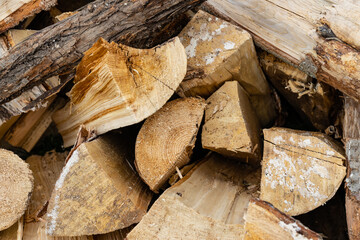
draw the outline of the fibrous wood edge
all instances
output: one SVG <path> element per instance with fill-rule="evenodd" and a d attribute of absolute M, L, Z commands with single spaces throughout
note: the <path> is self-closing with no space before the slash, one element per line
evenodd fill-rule
<path fill-rule="evenodd" d="M 65 147 L 70 146 L 74 143 L 78 127 L 83 124 L 89 129 L 93 130 L 98 134 L 102 134 L 110 130 L 138 123 L 154 113 L 163 106 L 172 95 L 186 74 L 186 57 L 184 48 L 177 37 L 151 49 L 136 49 L 121 44 L 109 43 L 103 39 L 99 39 L 92 48 L 88 50 L 77 68 L 75 79 L 75 84 L 70 93 L 71 102 L 54 114 L 53 118 L 60 133 L 63 137 Z"/>
<path fill-rule="evenodd" d="M 31 195 L 33 188 L 33 178 L 32 173 L 27 164 L 15 154 L 9 151 L 4 149 L 0 149 L 0 218 L 0 230 L 6 229 L 14 224 L 24 213 L 28 205 L 29 199 Z"/>
<path fill-rule="evenodd" d="M 167 103 L 158 111 L 147 119 L 141 129 L 137 137 L 135 151 L 135 165 L 140 176 L 152 191 L 158 192 L 159 188 L 163 185 L 176 170 L 176 167 L 180 168 L 189 162 L 196 140 L 196 136 L 202 120 L 206 104 L 204 99 L 199 98 L 181 98 Z"/>
<path fill-rule="evenodd" d="M 54 236 L 76 236 L 107 233 L 119 229 L 127 227 L 140 221 L 143 215 L 145 214 L 152 195 L 150 191 L 133 169 L 130 162 L 132 159 L 124 136 L 120 137 L 116 135 L 106 135 L 92 141 L 81 144 L 72 154 L 57 181 L 49 203 L 48 209 L 47 234 Z"/>
<path fill-rule="evenodd" d="M 355 20 L 360 11 L 360 5 L 353 1 L 320 1 L 308 0 L 299 4 L 295 1 L 274 0 L 268 1 L 262 0 L 250 1 L 210 0 L 205 4 L 204 8 L 217 15 L 234 22 L 251 33 L 257 45 L 288 63 L 292 64 L 308 74 L 359 100 L 360 94 L 358 90 L 360 86 L 360 73 L 359 69 L 360 57 L 359 52 L 342 41 L 351 43 L 347 38 L 343 38 L 340 42 L 324 22 L 327 22 L 330 26 L 334 24 L 346 31 L 356 28 L 358 24 Z"/>
<path fill-rule="evenodd" d="M 52 90 L 42 92 L 36 99 L 32 99 L 23 106 L 17 106 L 11 110 L 5 109 L 4 105 L 29 90 L 41 86 L 44 80 L 52 76 L 61 75 L 74 72 L 74 68 L 83 56 L 83 52 L 87 50 L 101 37 L 109 41 L 118 41 L 138 47 L 151 47 L 159 43 L 155 37 L 161 28 L 169 23 L 178 15 L 199 4 L 203 0 L 185 1 L 176 0 L 166 1 L 151 0 L 149 1 L 97 0 L 81 8 L 78 13 L 60 22 L 40 30 L 14 48 L 10 50 L 9 55 L 0 60 L 0 121 L 4 121 L 12 116 L 28 111 L 35 106 L 39 106 L 51 94 Z M 68 80 L 63 79 L 57 88 L 61 88 Z"/>
<path fill-rule="evenodd" d="M 271 54 L 264 51 L 259 54 L 260 63 L 266 76 L 277 90 L 284 97 L 306 122 L 310 123 L 319 130 L 324 130 L 333 123 L 331 118 L 337 105 L 340 100 L 335 96 L 335 89 L 324 83 L 319 81 L 317 81 L 293 66 L 283 61 Z"/>
<path fill-rule="evenodd" d="M 208 97 L 226 81 L 233 80 L 238 81 L 250 96 L 250 100 L 261 123 L 264 126 L 270 123 L 275 117 L 275 113 L 273 100 L 270 94 L 270 88 L 259 65 L 252 39 L 249 33 L 225 21 L 200 10 L 182 31 L 178 36 L 185 48 L 188 60 L 188 71 L 184 81 L 180 85 L 176 92 L 181 96 L 197 96 Z"/>
<path fill-rule="evenodd" d="M 234 239 L 243 239 L 244 229 L 244 223 L 243 216 L 246 210 L 249 200 L 253 197 L 258 196 L 259 178 L 260 171 L 251 168 L 247 165 L 212 154 L 194 168 L 182 179 L 173 186 L 165 191 L 153 205 L 138 225 L 131 231 L 127 237 L 128 240 L 137 239 Z"/>
<path fill-rule="evenodd" d="M 20 232 L 19 231 L 19 221 L 18 221 L 10 227 L 4 230 L 0 231 L 0 239 L 3 240 L 22 240 L 22 237 Z"/>
<path fill-rule="evenodd" d="M 264 129 L 264 149 L 262 165 L 261 191 L 260 198 L 265 201 L 268 201 L 281 211 L 291 216 L 302 214 L 310 211 L 322 205 L 332 198 L 341 184 L 347 169 L 343 166 L 345 159 L 343 148 L 339 146 L 336 142 L 326 135 L 322 133 L 310 132 L 280 128 L 272 128 L 270 129 Z"/>
<path fill-rule="evenodd" d="M 300 222 L 289 216 L 283 213 L 277 209 L 267 202 L 256 199 L 252 199 L 249 204 L 245 217 L 245 235 L 244 240 L 276 240 L 280 239 L 285 240 L 299 239 L 303 240 L 310 239 L 323 239 L 320 235 L 312 231 L 305 226 Z"/>
<path fill-rule="evenodd" d="M 208 98 L 205 113 L 205 122 L 203 126 L 201 139 L 203 148 L 217 152 L 226 156 L 239 159 L 246 162 L 250 162 L 254 164 L 259 164 L 261 157 L 262 142 L 260 138 L 261 131 L 259 121 L 251 105 L 247 94 L 237 81 L 231 81 L 227 82 Z"/>
<path fill-rule="evenodd" d="M 36 14 L 43 10 L 46 11 L 57 4 L 57 0 L 25 0 L 21 1 L 13 0 L 9 0 L 2 3 L 0 10 L 0 33 L 1 33 L 17 25 L 18 23 L 26 18 Z"/>

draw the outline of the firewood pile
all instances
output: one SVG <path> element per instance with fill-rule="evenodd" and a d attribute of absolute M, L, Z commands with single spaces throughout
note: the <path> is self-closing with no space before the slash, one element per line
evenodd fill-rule
<path fill-rule="evenodd" d="M 0 239 L 9 240 L 59 239 L 64 240 L 209 239 L 262 239 L 267 240 L 290 239 L 360 239 L 360 56 L 359 25 L 360 4 L 356 1 L 324 1 L 240 0 L 153 0 L 141 1 L 119 0 L 25 0 L 21 1 L 7 0 L 0 7 Z"/>

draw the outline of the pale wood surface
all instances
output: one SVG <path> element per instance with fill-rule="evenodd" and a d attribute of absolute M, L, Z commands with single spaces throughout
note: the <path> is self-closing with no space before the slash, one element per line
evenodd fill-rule
<path fill-rule="evenodd" d="M 270 204 L 266 202 L 259 200 L 254 199 L 250 201 L 246 214 L 245 219 L 245 235 L 244 240 L 290 240 L 297 239 L 301 240 L 312 239 L 323 239 L 320 235 L 312 231 L 306 227 L 300 222 L 286 215 L 275 208 Z"/>
<path fill-rule="evenodd" d="M 180 168 L 189 162 L 196 140 L 196 136 L 204 114 L 204 110 L 206 105 L 204 100 L 199 98 L 181 98 L 167 103 L 158 111 L 147 119 L 141 129 L 137 137 L 135 152 L 135 165 L 142 179 L 149 185 L 150 189 L 156 192 L 169 178 L 176 170 L 176 167 Z"/>
<path fill-rule="evenodd" d="M 181 96 L 197 96 L 208 97 L 226 81 L 231 80 L 235 80 L 239 82 L 249 94 L 252 103 L 262 125 L 267 125 L 274 119 L 275 115 L 274 107 L 270 92 L 269 86 L 259 65 L 252 39 L 249 33 L 229 23 L 200 10 L 192 19 L 179 35 L 181 41 L 185 48 L 188 60 L 188 72 L 186 77 L 176 92 Z"/>
<path fill-rule="evenodd" d="M 264 151 L 262 165 L 261 191 L 260 198 L 271 203 L 281 211 L 291 216 L 306 213 L 322 205 L 332 198 L 341 184 L 346 174 L 346 167 L 343 165 L 345 160 L 344 151 L 333 139 L 322 133 L 301 131 L 282 128 L 273 128 L 269 129 L 264 129 Z"/>
<path fill-rule="evenodd" d="M 260 138 L 261 131 L 259 121 L 251 105 L 247 94 L 237 81 L 227 82 L 207 99 L 207 104 L 205 112 L 205 123 L 203 126 L 201 139 L 203 148 L 211 150 L 230 157 L 239 159 L 243 161 L 258 164 L 261 159 L 262 142 Z"/>
<path fill-rule="evenodd" d="M 57 181 L 49 203 L 47 214 L 47 234 L 54 236 L 77 236 L 99 234 L 110 232 L 127 227 L 141 220 L 146 211 L 152 196 L 151 192 L 136 173 L 131 164 L 132 158 L 127 145 L 127 136 L 107 135 L 92 141 L 81 144 L 72 154 L 59 177 Z"/>
<path fill-rule="evenodd" d="M 143 120 L 161 108 L 172 95 L 186 74 L 186 57 L 184 48 L 177 37 L 163 44 L 151 49 L 136 49 L 120 44 L 106 42 L 104 39 L 100 39 L 86 52 L 84 57 L 78 66 L 75 78 L 75 84 L 70 93 L 71 102 L 54 114 L 53 118 L 60 133 L 63 137 L 65 147 L 70 146 L 74 143 L 79 126 L 83 124 L 89 129 L 93 130 L 98 134 L 102 134 L 110 130 L 134 124 Z"/>
<path fill-rule="evenodd" d="M 24 213 L 27 207 L 31 193 L 33 189 L 33 178 L 32 173 L 27 164 L 15 154 L 9 151 L 4 149 L 0 149 L 0 230 L 6 229 L 11 226 L 18 221 L 18 220 Z"/>
<path fill-rule="evenodd" d="M 127 239 L 210 239 L 243 239 L 244 229 L 244 222 L 243 218 L 250 198 L 258 196 L 260 171 L 252 169 L 248 166 L 239 162 L 227 159 L 218 155 L 212 154 L 198 165 L 182 179 L 173 186 L 165 191 L 153 205 L 149 211 L 142 220 L 128 235 Z"/>

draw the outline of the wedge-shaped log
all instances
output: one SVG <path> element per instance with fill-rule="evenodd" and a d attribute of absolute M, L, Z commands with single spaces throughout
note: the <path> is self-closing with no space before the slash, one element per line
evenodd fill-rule
<path fill-rule="evenodd" d="M 264 51 L 259 56 L 260 62 L 265 74 L 275 88 L 290 104 L 294 108 L 304 121 L 311 124 L 319 130 L 324 130 L 333 123 L 332 119 L 335 111 L 338 110 L 341 101 L 336 96 L 336 90 L 330 86 L 322 82 L 316 80 L 300 70 L 283 61 L 271 54 Z"/>
<path fill-rule="evenodd" d="M 262 143 L 260 136 L 261 131 L 259 122 L 249 101 L 247 94 L 237 81 L 230 81 L 232 82 L 227 82 L 207 99 L 207 104 L 205 112 L 205 123 L 203 127 L 201 140 L 203 148 L 211 150 L 230 157 L 253 163 L 259 163 L 261 156 Z"/>
<path fill-rule="evenodd" d="M 137 49 L 112 42 L 108 43 L 103 39 L 99 39 L 85 54 L 76 71 L 75 84 L 70 93 L 71 102 L 54 114 L 54 120 L 63 138 L 65 147 L 70 146 L 74 143 L 79 126 L 83 124 L 89 129 L 93 130 L 98 134 L 102 134 L 110 130 L 140 122 L 161 108 L 172 95 L 186 74 L 186 55 L 183 47 L 178 38 L 174 38 L 164 44 L 151 49 Z"/>
<path fill-rule="evenodd" d="M 136 141 L 135 156 L 136 156 L 135 165 L 142 179 L 149 185 L 150 189 L 156 192 L 169 178 L 176 170 L 176 167 L 180 168 L 189 162 L 196 139 L 196 137 L 204 112 L 206 105 L 204 99 L 194 98 L 177 99 L 166 104 L 157 112 L 146 120 L 139 133 Z"/>
<path fill-rule="evenodd" d="M 197 96 L 208 97 L 227 80 L 235 80 L 239 82 L 249 94 L 252 103 L 262 125 L 266 125 L 274 119 L 275 113 L 273 101 L 270 95 L 270 90 L 263 73 L 259 65 L 252 39 L 249 33 L 229 23 L 200 10 L 192 19 L 179 35 L 181 41 L 185 48 L 188 60 L 188 70 L 186 78 L 180 85 L 177 91 L 180 96 Z"/>
<path fill-rule="evenodd" d="M 48 206 L 47 225 L 47 234 L 55 236 L 76 236 L 106 233 L 130 226 L 131 224 L 139 222 L 146 211 L 152 195 L 151 192 L 141 180 L 131 165 L 131 155 L 125 139 L 121 136 L 115 135 L 107 135 L 90 142 L 83 143 L 73 152 L 56 183 Z"/>
<path fill-rule="evenodd" d="M 345 160 L 343 148 L 325 134 L 321 133 L 301 131 L 282 128 L 273 128 L 269 129 L 264 129 L 264 149 L 262 165 L 261 190 L 260 198 L 265 201 L 268 201 L 281 211 L 291 216 L 306 213 L 324 204 L 328 200 L 332 198 L 341 184 L 346 173 L 346 169 L 343 165 Z"/>
<path fill-rule="evenodd" d="M 0 149 L 0 218 L 0 230 L 8 228 L 18 221 L 18 220 L 24 213 L 28 205 L 29 201 L 29 197 L 33 189 L 33 178 L 32 173 L 27 164 L 15 154 L 9 151 L 4 149 Z"/>
<path fill-rule="evenodd" d="M 217 155 L 212 154 L 207 157 L 181 180 L 172 187 L 166 190 L 154 204 L 138 225 L 127 236 L 127 240 L 138 239 L 243 239 L 244 231 L 244 222 L 243 217 L 250 199 L 258 195 L 260 171 L 252 169 L 247 165 L 237 161 L 229 160 Z"/>
<path fill-rule="evenodd" d="M 312 231 L 306 227 L 300 222 L 286 215 L 272 206 L 272 205 L 266 202 L 256 199 L 252 199 L 249 203 L 245 218 L 245 235 L 244 240 L 276 240 L 280 239 L 284 240 L 303 239 L 301 240 L 314 239 L 323 239 L 320 235 Z"/>

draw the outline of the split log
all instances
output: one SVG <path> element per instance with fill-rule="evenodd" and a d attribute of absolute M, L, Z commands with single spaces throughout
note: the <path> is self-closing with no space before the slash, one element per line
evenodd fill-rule
<path fill-rule="evenodd" d="M 204 99 L 192 98 L 180 98 L 166 104 L 157 112 L 146 120 L 139 133 L 136 141 L 135 154 L 135 165 L 140 176 L 153 192 L 157 192 L 176 170 L 176 167 L 180 168 L 189 162 L 195 143 L 197 133 L 203 117 L 204 111 L 206 105 Z"/>
<path fill-rule="evenodd" d="M 188 61 L 188 70 L 186 78 L 180 85 L 177 92 L 180 96 L 197 96 L 208 97 L 226 81 L 231 80 L 235 80 L 239 82 L 249 94 L 252 103 L 262 125 L 264 126 L 270 123 L 275 117 L 274 103 L 270 94 L 270 89 L 258 62 L 252 39 L 249 33 L 225 21 L 219 19 L 203 11 L 199 11 L 182 31 L 179 36 L 186 50 Z"/>
<path fill-rule="evenodd" d="M 55 113 L 53 118 L 60 133 L 63 137 L 65 147 L 71 146 L 74 142 L 78 128 L 81 124 L 101 135 L 108 131 L 140 122 L 160 109 L 172 95 L 186 74 L 186 57 L 184 49 L 178 38 L 174 38 L 162 45 L 149 49 L 136 49 L 121 44 L 109 43 L 100 38 L 97 43 L 85 53 L 84 57 L 77 68 L 77 72 L 74 80 L 75 84 L 70 93 L 71 102 L 62 109 Z"/>
<path fill-rule="evenodd" d="M 250 199 L 259 195 L 258 194 L 260 171 L 252 169 L 247 165 L 237 161 L 229 160 L 217 155 L 211 154 L 175 185 L 165 191 L 153 205 L 149 211 L 143 218 L 127 236 L 127 240 L 138 239 L 243 239 L 244 231 L 244 222 L 243 217 Z"/>
<path fill-rule="evenodd" d="M 18 221 L 18 220 L 24 213 L 27 207 L 31 193 L 33 189 L 33 178 L 32 173 L 27 164 L 15 154 L 9 151 L 4 149 L 0 149 L 0 218 L 0 230 L 8 228 Z"/>
<path fill-rule="evenodd" d="M 10 0 L 3 2 L 0 8 L 0 33 L 1 33 L 15 26 L 20 22 L 26 18 L 36 14 L 43 10 L 45 11 L 49 10 L 52 6 L 56 5 L 57 1 L 55 0 L 24 0 L 20 1 L 16 0 Z"/>
<path fill-rule="evenodd" d="M 201 139 L 203 148 L 212 150 L 226 156 L 238 159 L 255 164 L 259 164 L 261 157 L 262 142 L 260 138 L 261 131 L 259 122 L 249 101 L 247 94 L 237 81 L 230 81 L 232 82 L 227 82 L 207 99 L 207 106 L 205 112 L 205 123 L 203 127 Z"/>
<path fill-rule="evenodd" d="M 317 81 L 298 69 L 288 64 L 271 54 L 264 51 L 259 54 L 260 63 L 266 76 L 281 95 L 285 98 L 301 117 L 304 121 L 309 123 L 319 130 L 324 130 L 334 123 L 333 118 L 334 113 L 339 107 L 339 102 L 342 102 L 336 96 L 336 90 L 330 86 L 322 82 Z"/>
<path fill-rule="evenodd" d="M 264 149 L 262 165 L 261 191 L 260 196 L 261 199 L 269 202 L 281 211 L 292 216 L 302 214 L 310 211 L 322 205 L 332 198 L 341 184 L 346 174 L 346 168 L 343 166 L 345 159 L 343 148 L 336 143 L 333 139 L 322 133 L 310 132 L 280 128 L 272 128 L 270 129 L 264 129 Z"/>
<path fill-rule="evenodd" d="M 244 240 L 276 240 L 280 239 L 285 240 L 300 239 L 304 240 L 309 239 L 323 239 L 320 235 L 312 231 L 306 227 L 300 222 L 286 215 L 275 208 L 270 204 L 266 202 L 260 200 L 252 199 L 249 204 L 247 212 L 245 218 L 245 235 Z"/>
<path fill-rule="evenodd" d="M 21 42 L 28 37 L 36 32 L 35 30 L 25 30 L 15 29 L 11 29 L 9 30 L 0 36 L 0 58 L 2 58 L 7 55 L 9 54 L 9 50 L 15 46 L 17 44 Z"/>
<path fill-rule="evenodd" d="M 23 232 L 21 228 L 23 227 L 22 223 L 20 223 L 21 219 L 23 220 L 21 217 L 17 222 L 10 227 L 2 231 L 0 231 L 0 239 L 3 240 L 22 240 L 23 238 Z"/>
<path fill-rule="evenodd" d="M 203 0 L 188 0 L 184 1 L 178 0 L 164 1 L 153 0 L 147 1 L 97 0 L 81 8 L 78 13 L 60 22 L 40 30 L 14 48 L 10 50 L 9 55 L 0 60 L 0 118 L 1 122 L 13 116 L 30 110 L 35 107 L 40 107 L 42 101 L 71 79 L 63 79 L 56 89 L 43 91 L 35 99 L 31 99 L 27 102 L 23 100 L 24 105 L 4 108 L 5 104 L 11 105 L 10 101 L 16 99 L 19 95 L 43 84 L 45 80 L 52 76 L 60 75 L 72 72 L 83 56 L 83 52 L 87 50 L 101 37 L 108 41 L 117 41 L 137 47 L 148 47 L 160 44 L 152 36 L 158 37 L 158 30 L 170 22 L 178 15 L 199 4 Z"/>
<path fill-rule="evenodd" d="M 30 152 L 35 145 L 52 122 L 52 114 L 61 107 L 65 105 L 65 100 L 58 98 L 55 101 L 55 96 L 47 102 L 48 106 L 39 110 L 33 112 L 29 112 L 20 117 L 11 127 L 7 132 L 3 139 L 5 141 L 14 147 L 18 147 Z"/>
<path fill-rule="evenodd" d="M 126 240 L 126 236 L 133 228 L 133 226 L 130 226 L 130 227 L 105 234 L 97 235 L 94 236 L 94 240 Z"/>
<path fill-rule="evenodd" d="M 282 0 L 272 0 L 268 1 L 262 0 L 249 1 L 233 0 L 208 0 L 204 7 L 212 13 L 225 19 L 230 20 L 251 33 L 257 45 L 288 63 L 292 64 L 312 77 L 324 82 L 348 95 L 360 100 L 360 61 L 360 53 L 351 46 L 360 46 L 353 41 L 358 33 L 359 25 L 356 19 L 360 11 L 360 4 L 355 1 L 320 1 L 310 0 L 305 3 L 298 4 L 295 0 L 286 1 Z"/>
<path fill-rule="evenodd" d="M 3 137 L 12 126 L 19 118 L 21 116 L 14 116 L 7 121 L 0 125 L 0 139 L 4 138 Z"/>
<path fill-rule="evenodd" d="M 124 136 L 107 135 L 92 141 L 83 143 L 73 152 L 55 185 L 55 188 L 49 202 L 47 218 L 47 234 L 54 236 L 76 236 L 98 234 L 106 233 L 127 227 L 135 223 L 139 222 L 146 211 L 151 199 L 152 194 L 136 173 L 130 162 L 132 158 Z"/>
<path fill-rule="evenodd" d="M 360 104 L 354 100 L 349 97 L 345 97 L 345 101 L 344 108 L 345 112 L 343 126 L 343 137 L 345 141 L 345 146 L 348 163 L 347 166 L 347 175 L 345 189 L 346 187 L 346 214 L 349 238 L 351 240 L 360 240 L 360 181 L 359 177 L 360 155 Z"/>

